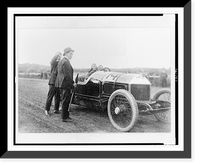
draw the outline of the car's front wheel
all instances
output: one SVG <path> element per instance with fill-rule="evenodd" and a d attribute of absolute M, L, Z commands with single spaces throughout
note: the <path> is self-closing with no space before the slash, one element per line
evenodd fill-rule
<path fill-rule="evenodd" d="M 129 131 L 131 130 L 135 123 L 137 119 L 138 115 L 138 107 L 136 102 L 135 99 L 131 93 L 125 90 L 121 89 L 119 89 L 112 93 L 109 99 L 108 104 L 108 115 L 111 122 L 114 127 L 119 130 L 124 132 Z"/>
<path fill-rule="evenodd" d="M 170 90 L 164 89 L 159 91 L 154 95 L 153 100 L 159 101 L 158 100 L 171 103 L 171 94 Z M 154 114 L 155 118 L 159 121 L 167 123 L 170 123 L 171 121 L 171 109 L 169 109 L 164 112 L 159 112 Z"/>

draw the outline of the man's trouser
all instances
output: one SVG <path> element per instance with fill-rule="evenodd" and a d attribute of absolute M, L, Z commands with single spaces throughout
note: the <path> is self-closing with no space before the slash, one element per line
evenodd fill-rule
<path fill-rule="evenodd" d="M 62 119 L 65 119 L 69 117 L 69 112 L 68 111 L 71 95 L 71 89 L 63 89 L 61 90 L 62 92 L 62 114 L 61 115 Z"/>
<path fill-rule="evenodd" d="M 54 87 L 54 85 L 49 85 L 49 91 L 47 97 L 46 105 L 45 110 L 49 111 L 52 103 L 53 97 L 55 97 L 54 99 L 55 103 L 54 110 L 58 110 L 57 111 L 59 110 L 60 98 L 60 92 L 59 88 Z"/>

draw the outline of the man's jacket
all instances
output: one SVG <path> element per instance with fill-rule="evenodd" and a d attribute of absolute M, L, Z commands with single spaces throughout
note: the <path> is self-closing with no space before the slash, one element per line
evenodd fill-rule
<path fill-rule="evenodd" d="M 64 89 L 72 89 L 73 87 L 73 82 L 74 84 L 73 77 L 73 69 L 69 61 L 66 57 L 62 57 L 64 58 L 60 60 L 58 64 L 58 72 L 55 84 L 55 87 L 58 87 Z"/>
<path fill-rule="evenodd" d="M 51 73 L 49 81 L 49 83 L 47 84 L 51 85 L 55 85 L 55 83 L 57 75 L 57 68 L 58 62 L 57 61 L 53 61 L 52 63 L 51 61 Z"/>

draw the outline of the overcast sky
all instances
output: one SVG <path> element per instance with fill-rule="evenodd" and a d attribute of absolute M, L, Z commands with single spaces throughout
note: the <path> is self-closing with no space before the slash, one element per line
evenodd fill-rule
<path fill-rule="evenodd" d="M 71 61 L 74 68 L 89 68 L 92 63 L 100 64 L 112 68 L 127 68 L 142 67 L 163 68 L 161 67 L 169 68 L 171 63 L 171 57 L 173 57 L 172 50 L 173 33 L 172 35 L 173 20 L 171 16 L 147 17 L 136 17 L 128 18 L 129 20 L 122 18 L 99 17 L 95 18 L 70 17 L 56 17 L 52 18 L 46 17 L 28 18 L 30 17 L 19 17 L 16 24 L 17 30 L 16 46 L 17 50 L 17 57 L 18 63 L 34 63 L 38 64 L 49 65 L 51 59 L 57 51 L 63 53 L 64 48 L 69 47 L 75 50 L 74 55 Z"/>

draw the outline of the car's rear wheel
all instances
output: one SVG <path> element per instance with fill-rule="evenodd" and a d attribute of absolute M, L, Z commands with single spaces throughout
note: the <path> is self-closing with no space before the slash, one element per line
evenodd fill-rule
<path fill-rule="evenodd" d="M 121 89 L 119 89 L 112 93 L 109 99 L 108 104 L 108 115 L 111 122 L 114 127 L 119 130 L 124 132 L 129 131 L 132 129 L 137 119 L 138 115 L 138 107 L 136 102 L 135 99 L 131 93 L 125 90 Z"/>

